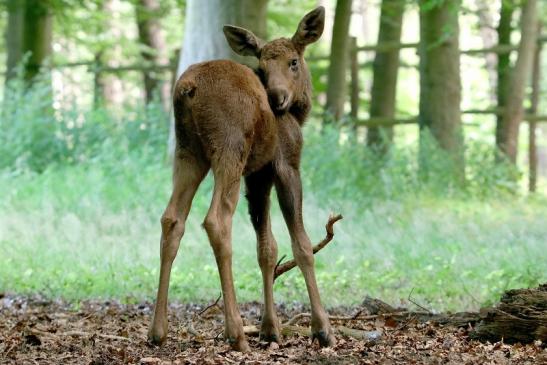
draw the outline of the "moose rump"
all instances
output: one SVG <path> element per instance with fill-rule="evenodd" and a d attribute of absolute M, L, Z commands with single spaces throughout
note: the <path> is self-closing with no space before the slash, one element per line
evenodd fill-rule
<path fill-rule="evenodd" d="M 209 164 L 216 160 L 218 164 L 233 164 L 243 168 L 242 174 L 247 175 L 257 170 L 273 159 L 277 145 L 277 124 L 268 102 L 268 97 L 259 79 L 249 67 L 228 60 L 216 60 L 192 65 L 183 73 L 175 85 L 174 102 L 177 155 L 191 154 Z M 236 166 L 225 166 L 230 169 Z"/>

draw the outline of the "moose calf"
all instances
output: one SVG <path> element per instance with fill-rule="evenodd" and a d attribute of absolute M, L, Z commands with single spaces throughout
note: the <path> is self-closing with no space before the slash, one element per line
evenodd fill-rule
<path fill-rule="evenodd" d="M 211 204 L 203 224 L 213 249 L 219 271 L 224 302 L 225 326 L 225 338 L 234 350 L 245 351 L 249 350 L 236 300 L 232 271 L 232 218 L 239 198 L 240 180 L 244 176 L 250 216 L 257 236 L 258 260 L 263 277 L 264 307 L 260 332 L 261 340 L 280 341 L 280 325 L 274 308 L 273 293 L 274 271 L 277 259 L 277 245 L 272 233 L 269 213 L 271 188 L 275 185 L 280 206 L 290 234 L 294 258 L 305 279 L 311 305 L 312 339 L 317 339 L 322 347 L 333 345 L 334 339 L 328 316 L 321 303 L 314 271 L 314 258 L 310 240 L 304 228 L 302 213 L 302 187 L 299 169 L 303 139 L 301 128 L 311 108 L 311 91 L 310 74 L 303 57 L 306 46 L 318 40 L 323 32 L 325 11 L 323 7 L 319 7 L 303 17 L 293 38 L 281 38 L 265 43 L 249 31 L 238 27 L 226 25 L 223 30 L 229 44 L 237 54 L 259 58 L 259 67 L 256 73 L 246 66 L 227 60 L 204 62 L 190 66 L 177 81 L 174 92 L 176 144 L 172 195 L 161 220 L 161 265 L 158 293 L 149 338 L 154 343 L 161 344 L 167 336 L 167 301 L 170 271 L 185 229 L 185 224 L 195 192 L 211 168 L 214 178 L 214 190 Z"/>

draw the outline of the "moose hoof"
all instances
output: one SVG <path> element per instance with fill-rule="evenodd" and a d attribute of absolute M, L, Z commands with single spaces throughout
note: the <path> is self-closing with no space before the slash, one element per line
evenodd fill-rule
<path fill-rule="evenodd" d="M 166 333 L 165 331 L 158 331 L 153 328 L 152 327 L 148 333 L 148 340 L 151 344 L 159 346 L 163 344 L 167 338 Z"/>
<path fill-rule="evenodd" d="M 269 342 L 275 342 L 280 343 L 280 333 L 277 319 L 273 320 L 269 320 L 265 317 L 262 322 L 260 331 L 259 336 L 260 341 Z"/>
<path fill-rule="evenodd" d="M 319 330 L 321 331 L 315 332 L 312 335 L 312 343 L 316 340 L 317 340 L 320 346 L 323 347 L 331 347 L 335 345 L 336 341 L 332 333 L 329 331 Z"/>
<path fill-rule="evenodd" d="M 260 332 L 259 335 L 259 340 L 265 342 L 274 342 L 278 343 L 280 342 L 279 335 L 278 333 L 272 333 L 274 332 L 268 333 L 264 332 Z"/>
<path fill-rule="evenodd" d="M 250 352 L 250 347 L 246 339 L 245 338 L 241 338 L 236 340 L 229 339 L 228 342 L 230 343 L 232 350 L 241 352 L 243 353 Z"/>

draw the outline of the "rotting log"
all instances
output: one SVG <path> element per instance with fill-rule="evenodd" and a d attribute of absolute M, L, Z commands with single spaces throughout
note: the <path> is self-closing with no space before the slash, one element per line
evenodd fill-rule
<path fill-rule="evenodd" d="M 509 290 L 503 295 L 499 304 L 494 307 L 480 309 L 480 320 L 470 334 L 470 338 L 486 341 L 503 341 L 507 343 L 528 343 L 536 340 L 547 341 L 547 284 L 543 284 L 537 288 L 531 289 L 521 289 Z"/>

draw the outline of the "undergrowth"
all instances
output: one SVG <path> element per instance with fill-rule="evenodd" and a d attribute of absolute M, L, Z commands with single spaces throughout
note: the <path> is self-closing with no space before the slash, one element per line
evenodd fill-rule
<path fill-rule="evenodd" d="M 407 304 L 407 296 L 412 290 L 414 299 L 433 309 L 442 310 L 470 309 L 492 302 L 507 288 L 533 286 L 547 279 L 544 268 L 547 257 L 545 248 L 547 204 L 544 195 L 528 197 L 520 193 L 513 168 L 496 162 L 491 146 L 481 142 L 468 143 L 466 147 L 466 178 L 464 184 L 456 183 L 447 166 L 447 157 L 432 142 L 426 146 L 429 169 L 426 180 L 418 167 L 417 146 L 400 144 L 391 150 L 388 159 L 381 159 L 345 131 L 332 128 L 321 130 L 313 119 L 305 128 L 305 148 L 302 165 L 305 222 L 313 242 L 324 236 L 324 225 L 330 211 L 341 212 L 345 218 L 335 226 L 335 241 L 316 256 L 317 275 L 324 299 L 329 305 L 356 304 L 366 295 L 376 296 L 396 304 Z M 0 124 L 0 290 L 58 296 L 74 300 L 95 297 L 135 301 L 151 299 L 155 294 L 159 264 L 159 218 L 167 202 L 171 186 L 170 168 L 166 161 L 167 117 L 158 104 L 130 108 L 115 114 L 101 107 L 53 109 L 47 86 L 26 90 L 21 83 L 14 83 L 4 96 Z M 196 195 L 171 280 L 171 299 L 182 301 L 207 301 L 217 296 L 220 288 L 214 258 L 201 225 L 211 197 L 211 179 L 209 175 Z M 242 195 L 234 220 L 234 270 L 239 300 L 260 300 L 261 280 L 256 260 L 255 235 L 246 215 L 246 204 Z M 277 280 L 275 286 L 277 301 L 307 301 L 304 282 L 296 269 Z M 280 246 L 280 255 L 290 255 L 289 238 L 277 205 L 272 206 L 273 231 Z"/>

